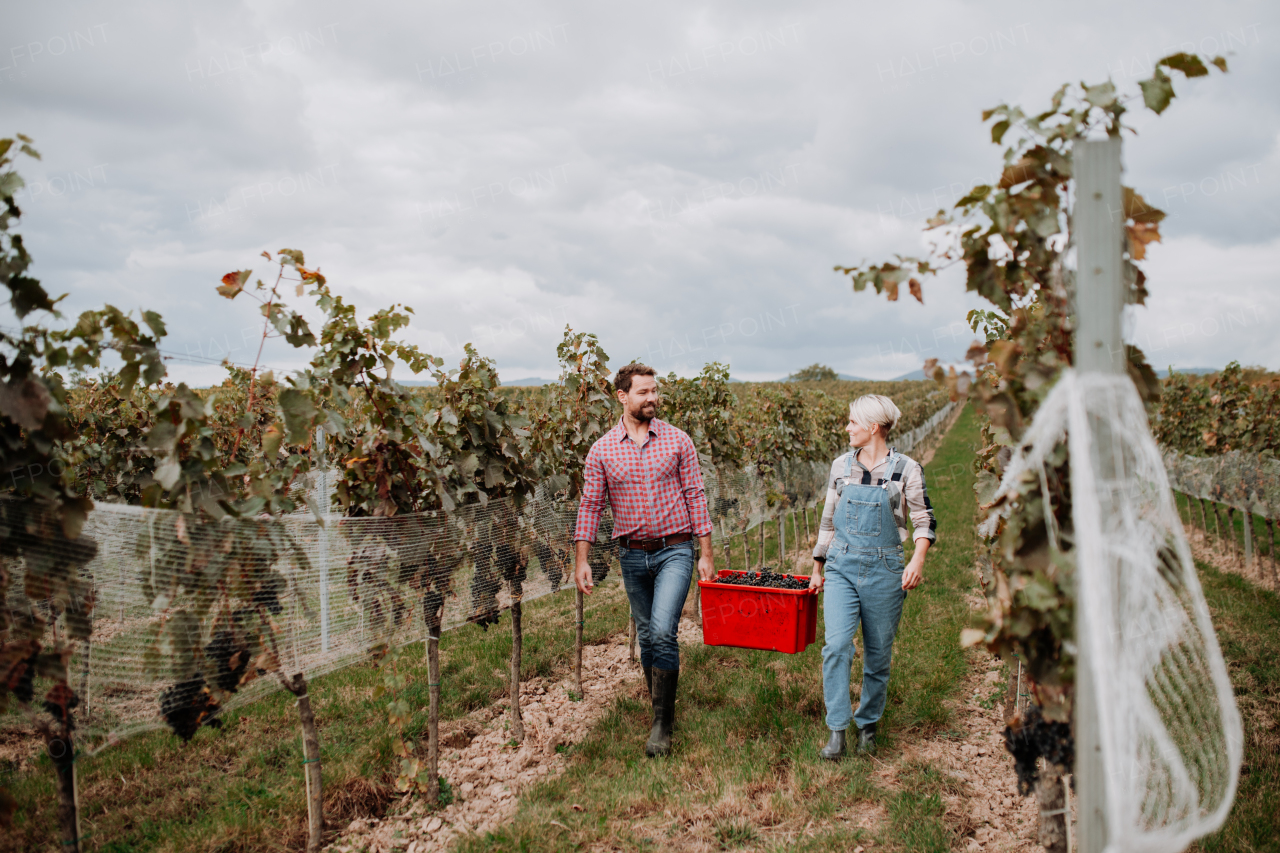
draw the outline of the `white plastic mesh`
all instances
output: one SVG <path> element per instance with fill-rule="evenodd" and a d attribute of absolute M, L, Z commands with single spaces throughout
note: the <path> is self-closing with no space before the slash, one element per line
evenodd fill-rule
<path fill-rule="evenodd" d="M 1065 439 L 1070 452 L 1072 515 L 1077 573 L 1077 602 L 1084 628 L 1076 644 L 1087 645 L 1096 686 L 1101 753 L 1106 776 L 1105 803 L 1110 851 L 1169 853 L 1220 827 L 1231 806 L 1242 756 L 1242 729 L 1231 686 L 1172 495 L 1160 451 L 1150 433 L 1144 407 L 1129 378 L 1067 371 L 1045 400 L 1006 469 L 999 493 L 1009 494 L 1027 478 L 1044 479 L 1054 447 Z M 981 530 L 992 536 L 998 517 L 989 517 Z"/>
<path fill-rule="evenodd" d="M 1233 507 L 1239 510 L 1272 519 L 1280 518 L 1280 460 L 1240 451 L 1234 451 L 1211 457 L 1194 457 L 1171 450 L 1164 450 L 1164 460 L 1172 488 L 1187 495 Z"/>
<path fill-rule="evenodd" d="M 99 747 L 133 733 L 165 724 L 160 712 L 160 695 L 184 677 L 165 658 L 180 658 L 165 632 L 175 632 L 172 615 L 202 593 L 201 573 L 219 574 L 231 560 L 236 574 L 258 585 L 272 614 L 282 669 L 314 677 L 364 659 L 379 644 L 402 645 L 425 640 L 432 595 L 441 606 L 442 631 L 473 621 L 495 621 L 518 594 L 525 601 L 572 587 L 571 536 L 578 506 L 538 494 L 517 510 L 509 499 L 457 511 L 384 518 L 329 517 L 323 527 L 308 511 L 281 518 L 241 519 L 210 523 L 180 513 L 98 503 L 81 535 L 96 544 L 97 554 L 84 570 L 94 579 L 93 644 L 82 644 L 71 662 L 72 686 L 89 708 L 79 714 L 79 729 Z M 825 488 L 826 464 L 782 464 L 774 477 L 763 478 L 750 471 L 704 473 L 717 538 L 742 532 L 778 515 L 784 505 L 811 506 Z M 25 561 L 52 557 L 60 545 L 32 538 L 22 544 L 27 557 L 9 561 L 13 580 L 6 605 L 15 620 L 36 609 L 48 614 L 48 602 L 25 595 Z M 590 558 L 598 582 L 618 578 L 616 549 L 609 541 L 611 521 L 607 511 Z M 196 655 L 204 659 L 200 672 L 213 682 L 215 626 L 210 618 L 199 625 Z M 280 687 L 274 677 L 261 677 L 241 687 L 221 708 L 235 708 Z M 224 616 L 250 602 L 237 600 L 218 612 Z M 526 620 L 526 631 L 540 628 Z"/>
<path fill-rule="evenodd" d="M 446 512 L 379 518 L 328 517 L 322 526 L 308 509 L 282 518 L 227 519 L 215 524 L 176 512 L 98 503 L 81 535 L 96 545 L 96 555 L 85 568 L 96 590 L 91 644 L 80 644 L 71 662 L 72 685 L 83 701 L 76 724 L 94 751 L 132 733 L 164 726 L 160 697 L 179 683 L 190 683 L 192 652 L 196 669 L 209 684 L 218 679 L 218 632 L 235 612 L 255 602 L 230 594 L 224 607 L 200 623 L 178 631 L 174 614 L 208 592 L 206 577 L 224 576 L 229 563 L 271 610 L 278 657 L 285 673 L 304 672 L 311 678 L 363 660 L 378 646 L 418 643 L 427 639 L 426 614 L 439 606 L 441 631 L 471 622 L 490 623 L 518 597 L 526 601 L 572 587 L 572 534 L 578 506 L 540 491 L 518 508 L 508 499 Z M 813 506 L 824 497 L 829 463 L 783 462 L 766 477 L 750 467 L 740 470 L 703 469 L 715 540 L 742 533 L 789 510 Z M 17 621 L 34 611 L 49 612 L 49 601 L 24 593 L 26 560 L 57 557 L 58 543 L 29 537 L 21 543 L 27 556 L 7 565 L 14 577 L 5 606 Z M 611 519 L 606 511 L 590 560 L 598 583 L 618 579 L 616 547 L 610 543 Z M 221 704 L 222 711 L 240 706 L 281 687 L 273 676 L 250 681 Z M 894 445 L 905 452 L 938 428 L 955 406 L 950 403 L 920 427 L 897 438 Z M 315 506 L 330 506 L 332 474 L 318 473 L 308 485 Z M 525 618 L 526 631 L 540 630 L 535 621 Z"/>

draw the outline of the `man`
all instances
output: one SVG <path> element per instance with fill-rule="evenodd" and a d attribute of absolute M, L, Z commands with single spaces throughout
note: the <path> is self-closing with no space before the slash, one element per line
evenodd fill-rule
<path fill-rule="evenodd" d="M 669 754 L 679 673 L 678 621 L 689 590 L 693 565 L 693 538 L 697 538 L 701 551 L 697 572 L 706 581 L 715 575 L 711 536 L 712 527 L 696 450 L 687 433 L 656 418 L 658 398 L 654 369 L 634 362 L 620 369 L 614 379 L 615 393 L 624 410 L 620 422 L 592 445 L 585 462 L 585 482 L 574 534 L 576 557 L 575 581 L 579 590 L 589 595 L 594 585 L 588 557 L 606 501 L 613 513 L 613 537 L 619 543 L 622 575 L 636 625 L 642 664 L 653 707 L 653 726 L 644 752 L 650 757 Z"/>

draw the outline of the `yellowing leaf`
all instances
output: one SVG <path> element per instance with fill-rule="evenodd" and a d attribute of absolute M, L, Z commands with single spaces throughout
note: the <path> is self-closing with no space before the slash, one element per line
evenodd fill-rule
<path fill-rule="evenodd" d="M 243 290 L 245 282 L 251 274 L 251 270 L 243 270 L 227 273 L 221 278 L 222 284 L 216 288 L 217 292 L 221 295 L 229 299 L 233 299 Z"/>
<path fill-rule="evenodd" d="M 1152 242 L 1159 242 L 1161 238 L 1158 229 L 1158 225 L 1154 223 L 1138 223 L 1126 226 L 1129 250 L 1131 259 L 1136 261 L 1143 260 L 1145 256 L 1145 245 Z"/>
<path fill-rule="evenodd" d="M 1208 69 L 1197 55 L 1181 52 L 1164 57 L 1156 65 L 1162 65 L 1171 69 L 1180 71 L 1188 78 L 1208 75 Z"/>

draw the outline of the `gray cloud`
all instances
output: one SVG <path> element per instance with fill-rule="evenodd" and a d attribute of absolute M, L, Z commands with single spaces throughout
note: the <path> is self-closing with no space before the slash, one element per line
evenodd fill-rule
<path fill-rule="evenodd" d="M 1151 249 L 1152 307 L 1134 312 L 1131 334 L 1150 341 L 1159 364 L 1220 364 L 1231 358 L 1280 367 L 1280 347 L 1268 326 L 1280 313 L 1276 284 L 1280 200 L 1278 15 L 1272 7 L 1243 1 L 1217 4 L 1085 4 L 1068 11 L 1012 3 L 895 5 L 672 3 L 620 8 L 561 3 L 311 4 L 285 11 L 219 4 L 30 4 L 7 15 L 9 52 L 1 42 L 0 96 L 10 128 L 35 137 L 45 161 L 28 165 L 23 227 L 39 274 L 73 311 L 105 302 L 159 309 L 169 321 L 174 375 L 200 382 L 218 378 L 210 360 L 252 361 L 260 319 L 251 303 L 220 300 L 212 290 L 221 273 L 253 264 L 261 249 L 303 248 L 339 292 L 366 310 L 401 301 L 418 311 L 408 336 L 429 350 L 454 359 L 468 340 L 496 359 L 504 376 L 550 375 L 562 326 L 598 332 L 613 358 L 645 357 L 661 370 L 692 371 L 711 358 L 730 361 L 736 376 L 775 377 L 817 360 L 850 373 L 884 378 L 917 368 L 924 357 L 959 359 L 970 337 L 957 323 L 976 302 L 955 270 L 927 286 L 925 306 L 853 294 L 831 266 L 923 251 L 923 219 L 1000 166 L 978 113 L 1002 101 L 1040 108 L 1061 81 L 1112 79 L 1131 92 L 1153 59 L 1175 49 L 1230 52 L 1231 74 L 1185 83 L 1166 116 L 1133 115 L 1140 134 L 1126 145 L 1127 180 L 1169 213 L 1164 244 Z M 1186 329 L 1219 312 L 1227 325 L 1246 308 L 1252 320 L 1225 333 Z M 269 345 L 266 362 L 288 369 L 299 356 Z"/>

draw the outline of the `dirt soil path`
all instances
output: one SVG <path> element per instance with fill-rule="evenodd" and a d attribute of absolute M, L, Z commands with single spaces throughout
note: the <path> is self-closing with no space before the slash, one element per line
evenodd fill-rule
<path fill-rule="evenodd" d="M 337 853 L 352 851 L 424 853 L 447 850 L 459 835 L 489 832 L 509 822 L 517 810 L 519 793 L 532 784 L 560 774 L 565 768 L 565 757 L 556 749 L 582 741 L 623 691 L 643 689 L 640 665 L 630 663 L 626 634 L 619 634 L 598 645 L 587 646 L 583 653 L 583 698 L 574 700 L 571 672 L 558 679 L 535 678 L 521 685 L 521 706 L 525 732 L 524 744 L 515 747 L 508 732 L 509 704 L 505 699 L 460 721 L 441 726 L 441 772 L 452 788 L 454 802 L 441 811 L 428 815 L 424 801 L 401 800 L 402 812 L 379 820 L 355 820 L 328 849 Z"/>
<path fill-rule="evenodd" d="M 950 730 L 931 737 L 903 738 L 900 752 L 882 766 L 877 775 L 885 787 L 898 788 L 897 769 L 911 762 L 926 761 L 958 783 L 944 798 L 947 821 L 956 831 L 961 843 L 957 850 L 1001 853 L 1044 853 L 1037 841 L 1039 813 L 1035 795 L 1018 796 L 1013 759 L 1003 743 L 1003 703 L 998 700 L 990 710 L 982 705 L 995 693 L 1004 691 L 1000 660 L 981 650 L 969 654 L 970 671 L 951 703 L 955 716 Z M 974 594 L 969 603 L 974 610 L 986 605 Z"/>

